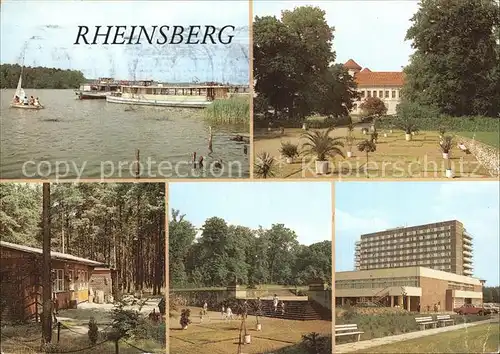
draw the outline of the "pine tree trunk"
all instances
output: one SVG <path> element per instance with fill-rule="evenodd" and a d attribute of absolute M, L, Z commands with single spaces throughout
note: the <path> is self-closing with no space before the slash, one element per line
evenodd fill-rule
<path fill-rule="evenodd" d="M 52 290 L 51 267 L 51 259 L 50 250 L 51 246 L 50 225 L 50 183 L 43 183 L 43 208 L 42 212 L 43 228 L 43 314 L 42 327 L 43 339 L 45 343 L 50 343 L 52 335 Z"/>

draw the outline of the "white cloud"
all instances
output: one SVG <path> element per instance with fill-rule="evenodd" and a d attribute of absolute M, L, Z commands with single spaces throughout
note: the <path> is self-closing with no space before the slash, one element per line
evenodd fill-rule
<path fill-rule="evenodd" d="M 307 224 L 299 224 L 289 223 L 284 225 L 294 231 L 297 235 L 298 240 L 300 244 L 309 245 L 327 240 L 330 241 L 332 240 L 332 226 L 327 221 L 315 225 Z"/>
<path fill-rule="evenodd" d="M 383 230 L 389 228 L 393 226 L 389 221 L 384 218 L 380 216 L 374 215 L 375 213 L 364 214 L 364 216 L 360 217 L 343 211 L 339 209 L 335 209 L 335 227 L 337 237 L 340 233 L 347 232 L 352 232 L 356 233 L 356 238 L 361 234 L 373 232 L 375 230 Z"/>

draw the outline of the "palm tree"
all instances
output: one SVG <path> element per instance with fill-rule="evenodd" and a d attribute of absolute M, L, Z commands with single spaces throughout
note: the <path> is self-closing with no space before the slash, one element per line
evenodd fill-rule
<path fill-rule="evenodd" d="M 268 153 L 264 152 L 257 156 L 256 161 L 254 164 L 254 175 L 258 178 L 271 178 L 275 176 L 276 162 L 275 158 Z"/>
<path fill-rule="evenodd" d="M 397 120 L 397 125 L 400 129 L 404 130 L 406 136 L 406 140 L 409 141 L 412 139 L 410 134 L 418 132 L 418 128 L 417 121 L 414 119 L 410 117 L 399 117 Z"/>
<path fill-rule="evenodd" d="M 334 157 L 337 155 L 344 157 L 344 152 L 340 149 L 344 147 L 344 144 L 341 137 L 330 137 L 329 135 L 334 129 L 334 127 L 329 127 L 325 132 L 318 131 L 314 131 L 303 133 L 301 136 L 307 140 L 302 146 L 304 150 L 303 149 L 303 154 L 311 156 L 312 155 L 316 156 L 318 161 L 327 161 L 328 157 Z"/>
<path fill-rule="evenodd" d="M 303 150 L 302 153 L 307 156 L 316 156 L 316 173 L 327 173 L 328 167 L 328 157 L 334 158 L 337 154 L 345 158 L 344 153 L 341 148 L 344 148 L 343 137 L 330 137 L 330 132 L 334 130 L 334 127 L 329 127 L 325 132 L 317 131 L 304 132 L 301 137 L 307 140 L 302 146 Z"/>
<path fill-rule="evenodd" d="M 366 154 L 366 163 L 365 172 L 368 178 L 367 170 L 368 166 L 369 153 L 371 152 L 375 152 L 376 150 L 376 145 L 373 141 L 367 140 L 365 140 L 358 144 L 358 150 L 361 152 L 365 152 Z"/>
<path fill-rule="evenodd" d="M 324 345 L 324 340 L 319 333 L 315 332 L 313 332 L 307 335 L 302 335 L 302 340 L 305 345 L 309 348 L 310 348 L 311 352 L 317 354 L 321 353 Z"/>

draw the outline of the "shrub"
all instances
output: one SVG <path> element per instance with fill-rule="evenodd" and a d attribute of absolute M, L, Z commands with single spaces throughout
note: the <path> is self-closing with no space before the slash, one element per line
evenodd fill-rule
<path fill-rule="evenodd" d="M 418 327 L 415 320 L 415 314 L 403 310 L 395 311 L 391 308 L 372 308 L 356 309 L 346 306 L 342 315 L 336 319 L 336 324 L 357 324 L 359 329 L 364 332 L 363 337 L 364 340 L 410 332 L 417 331 Z M 346 339 L 342 338 L 337 340 L 337 343 L 343 343 L 353 340 L 348 338 Z"/>
<path fill-rule="evenodd" d="M 363 115 L 368 116 L 381 116 L 386 114 L 387 112 L 387 108 L 384 103 L 380 98 L 376 97 L 369 97 L 365 99 L 365 101 L 361 103 L 360 107 L 363 111 Z"/>
<path fill-rule="evenodd" d="M 342 126 L 350 124 L 350 116 L 332 117 L 326 117 L 322 118 L 314 116 L 310 116 L 303 119 L 299 118 L 287 118 L 279 117 L 276 119 L 271 115 L 260 115 L 254 115 L 254 128 L 259 128 L 261 129 L 269 127 L 271 122 L 271 127 L 296 128 L 301 128 L 303 123 L 306 122 L 310 128 L 315 129 L 322 129 L 329 128 L 333 126 Z"/>
<path fill-rule="evenodd" d="M 294 144 L 293 144 L 290 142 L 282 142 L 281 145 L 280 152 L 284 157 L 293 158 L 297 156 L 298 156 L 299 152 L 298 149 L 298 145 Z"/>
<path fill-rule="evenodd" d="M 313 332 L 302 336 L 302 343 L 304 348 L 308 353 L 315 354 L 330 354 L 332 351 L 332 344 L 331 337 L 321 336 L 319 333 Z"/>
<path fill-rule="evenodd" d="M 43 353 L 61 353 L 61 348 L 59 344 L 57 343 L 44 343 L 43 345 L 42 343 L 41 349 Z"/>
<path fill-rule="evenodd" d="M 253 105 L 254 113 L 263 114 L 267 113 L 269 108 L 269 103 L 267 99 L 262 95 L 257 95 L 253 100 Z"/>
<path fill-rule="evenodd" d="M 440 132 L 443 128 L 445 133 L 447 131 L 464 132 L 498 132 L 500 125 L 500 119 L 489 117 L 476 116 L 454 117 L 439 114 L 433 116 L 421 117 L 417 119 L 418 126 L 420 130 L 429 131 L 436 131 Z M 397 126 L 398 117 L 386 117 L 378 121 L 383 129 L 390 129 Z"/>
<path fill-rule="evenodd" d="M 145 320 L 144 316 L 140 313 L 142 307 L 144 306 L 145 300 L 139 301 L 134 299 L 132 300 L 125 300 L 123 299 L 116 303 L 111 313 L 112 323 L 111 330 L 108 334 L 108 340 L 118 341 L 122 338 L 128 338 L 134 335 L 134 332 Z M 126 307 L 131 307 L 136 305 L 139 309 L 130 308 L 126 309 Z"/>
<path fill-rule="evenodd" d="M 159 311 L 162 316 L 164 316 L 166 312 L 166 302 L 164 297 L 162 297 L 158 305 Z"/>
<path fill-rule="evenodd" d="M 415 120 L 415 119 L 419 120 L 424 119 L 431 117 L 435 117 L 439 116 L 439 112 L 437 108 L 430 106 L 426 106 L 416 103 L 407 101 L 403 101 L 396 107 L 397 115 L 400 119 L 411 119 Z"/>
<path fill-rule="evenodd" d="M 88 324 L 88 334 L 89 340 L 92 345 L 94 345 L 97 343 L 98 337 L 98 327 L 96 321 L 94 317 L 91 317 Z"/>
<path fill-rule="evenodd" d="M 344 311 L 341 316 L 344 320 L 349 321 L 356 317 L 357 313 L 355 308 L 351 306 L 349 302 L 344 306 Z"/>
<path fill-rule="evenodd" d="M 183 328 L 184 327 L 188 325 L 191 324 L 190 315 L 191 314 L 190 309 L 183 309 L 181 312 L 180 324 Z"/>

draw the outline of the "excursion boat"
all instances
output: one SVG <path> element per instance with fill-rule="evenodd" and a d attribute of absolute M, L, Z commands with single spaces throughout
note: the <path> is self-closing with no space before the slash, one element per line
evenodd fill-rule
<path fill-rule="evenodd" d="M 21 103 L 15 103 L 15 98 L 17 97 L 21 100 L 25 97 L 27 96 L 23 88 L 22 87 L 22 82 L 23 66 L 21 69 L 21 73 L 19 78 L 17 87 L 11 104 L 10 105 L 11 108 L 22 109 L 35 110 L 39 110 L 44 108 L 45 107 L 39 104 L 37 105 L 25 105 L 22 101 L 19 102 Z"/>
<path fill-rule="evenodd" d="M 88 84 L 84 84 L 80 86 L 79 90 L 75 90 L 75 93 L 80 100 L 87 99 L 106 99 L 106 96 L 111 94 L 113 92 L 119 91 L 121 86 L 128 82 L 121 81 L 117 81 L 112 78 L 100 78 L 93 82 Z"/>
<path fill-rule="evenodd" d="M 114 92 L 110 95 L 106 97 L 107 102 L 134 105 L 159 106 L 168 107 L 191 108 L 205 108 L 211 104 L 215 99 L 229 99 L 231 87 L 218 84 L 200 84 L 188 86 L 165 86 L 162 84 L 151 81 L 145 81 L 138 85 L 123 85 L 120 92 Z"/>

